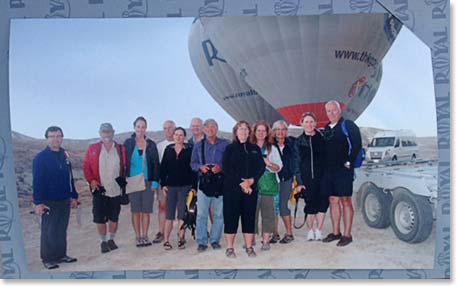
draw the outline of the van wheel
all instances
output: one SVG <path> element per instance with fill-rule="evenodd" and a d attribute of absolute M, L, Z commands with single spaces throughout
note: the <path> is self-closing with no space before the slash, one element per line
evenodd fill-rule
<path fill-rule="evenodd" d="M 392 161 L 397 161 L 397 157 L 395 154 L 392 158 Z"/>
<path fill-rule="evenodd" d="M 402 188 L 397 191 L 393 200 L 390 215 L 390 220 L 393 231 L 400 240 L 411 243 L 418 243 L 427 239 L 431 233 L 433 221 L 433 216 L 431 204 L 426 197 L 414 195 L 407 190 Z"/>
<path fill-rule="evenodd" d="M 362 212 L 364 220 L 369 227 L 376 228 L 385 228 L 389 226 L 390 222 L 389 216 L 390 208 L 392 201 L 392 193 L 385 193 L 380 189 L 373 186 L 369 186 L 362 196 Z"/>

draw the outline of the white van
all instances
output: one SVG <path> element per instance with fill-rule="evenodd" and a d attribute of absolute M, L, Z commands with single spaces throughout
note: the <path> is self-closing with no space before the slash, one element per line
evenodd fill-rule
<path fill-rule="evenodd" d="M 366 154 L 367 160 L 372 162 L 405 160 L 415 160 L 418 155 L 418 148 L 414 132 L 410 130 L 398 130 L 394 131 L 383 131 L 376 133 L 376 134 L 369 145 Z"/>

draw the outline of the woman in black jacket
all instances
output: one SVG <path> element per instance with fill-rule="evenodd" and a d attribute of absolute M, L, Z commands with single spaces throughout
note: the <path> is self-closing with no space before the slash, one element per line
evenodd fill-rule
<path fill-rule="evenodd" d="M 316 116 L 310 112 L 306 112 L 301 119 L 301 125 L 304 130 L 303 134 L 298 137 L 295 142 L 294 159 L 294 172 L 298 185 L 296 188 L 297 191 L 304 191 L 306 204 L 305 211 L 306 221 L 309 229 L 307 237 L 307 240 L 321 240 L 322 236 L 321 232 L 323 226 L 325 215 L 329 205 L 328 197 L 325 197 L 320 191 L 320 182 L 323 172 L 323 166 L 325 150 L 324 140 L 321 134 L 316 128 Z M 317 228 L 314 230 L 314 221 L 317 220 Z"/>
<path fill-rule="evenodd" d="M 240 121 L 233 127 L 233 142 L 226 147 L 223 158 L 223 170 L 224 176 L 223 199 L 224 231 L 227 243 L 226 257 L 236 258 L 233 245 L 238 227 L 239 220 L 241 216 L 242 231 L 246 247 L 246 251 L 249 257 L 257 256 L 252 246 L 255 229 L 255 219 L 257 203 L 257 182 L 265 170 L 265 164 L 259 147 L 248 142 L 249 135 L 251 130 L 249 124 L 245 121 Z"/>
<path fill-rule="evenodd" d="M 146 137 L 146 133 L 147 123 L 145 117 L 138 117 L 134 122 L 135 133 L 123 143 L 126 149 L 126 175 L 128 183 L 130 178 L 137 177 L 143 174 L 144 178 L 144 189 L 140 190 L 132 190 L 132 180 L 126 188 L 129 194 L 132 216 L 132 222 L 136 237 L 136 246 L 138 247 L 151 245 L 148 235 L 148 231 L 150 222 L 150 215 L 153 211 L 153 201 L 154 197 L 153 192 L 157 191 L 160 172 L 159 158 L 156 144 L 150 139 Z"/>
<path fill-rule="evenodd" d="M 196 192 L 197 184 L 197 175 L 193 171 L 190 166 L 192 151 L 192 147 L 184 142 L 186 135 L 186 131 L 181 127 L 177 127 L 173 133 L 174 144 L 168 145 L 165 150 L 161 163 L 161 167 L 160 171 L 162 191 L 166 194 L 166 218 L 164 238 L 165 242 L 163 245 L 166 250 L 171 250 L 172 246 L 169 241 L 170 234 L 173 227 L 173 222 L 175 218 L 177 209 L 178 227 L 178 249 L 185 249 L 185 230 L 181 228 L 184 222 L 186 207 L 186 198 L 190 190 Z"/>

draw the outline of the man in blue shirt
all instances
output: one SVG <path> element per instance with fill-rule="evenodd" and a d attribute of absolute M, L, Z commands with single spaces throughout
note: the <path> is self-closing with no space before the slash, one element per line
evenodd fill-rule
<path fill-rule="evenodd" d="M 197 197 L 198 202 L 197 207 L 196 234 L 196 240 L 198 244 L 198 252 L 204 252 L 207 248 L 208 238 L 213 249 L 221 249 L 220 242 L 222 233 L 223 223 L 223 213 L 222 202 L 223 204 L 222 194 L 216 190 L 203 190 L 200 182 Z M 225 149 L 229 143 L 228 141 L 217 137 L 218 125 L 214 119 L 208 119 L 203 124 L 204 128 L 205 138 L 194 145 L 191 160 L 191 166 L 194 171 L 199 173 L 199 177 L 210 174 L 217 175 L 222 172 L 222 160 Z M 211 204 L 213 204 L 214 213 L 212 226 L 208 236 L 208 218 Z M 204 159 L 202 155 L 202 148 L 204 152 Z"/>
<path fill-rule="evenodd" d="M 48 145 L 44 150 L 37 154 L 33 161 L 33 196 L 35 207 L 35 214 L 42 216 L 40 253 L 43 264 L 48 269 L 54 269 L 59 267 L 58 263 L 69 263 L 76 262 L 78 259 L 67 256 L 66 251 L 67 245 L 66 238 L 70 212 L 70 208 L 77 208 L 77 203 L 78 195 L 75 189 L 71 166 L 67 152 L 61 147 L 63 140 L 63 133 L 61 128 L 56 126 L 51 126 L 46 130 L 45 135 Z"/>

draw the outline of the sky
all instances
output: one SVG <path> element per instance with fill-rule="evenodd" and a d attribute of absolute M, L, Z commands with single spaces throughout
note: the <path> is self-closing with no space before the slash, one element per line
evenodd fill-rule
<path fill-rule="evenodd" d="M 118 132 L 133 131 L 133 120 L 140 115 L 147 117 L 149 130 L 160 130 L 165 120 L 172 119 L 180 126 L 188 127 L 192 117 L 213 118 L 218 121 L 220 130 L 230 131 L 235 122 L 209 95 L 197 77 L 190 61 L 187 42 L 193 18 L 151 18 L 147 19 L 29 19 L 13 20 L 11 24 L 10 51 L 10 104 L 12 130 L 40 139 L 45 129 L 52 124 L 62 126 L 66 138 L 83 139 L 97 137 L 100 123 L 110 121 Z M 436 119 L 430 50 L 404 26 L 383 61 L 383 79 L 374 100 L 356 121 L 359 126 L 389 129 L 411 129 L 419 136 L 436 136 Z"/>

